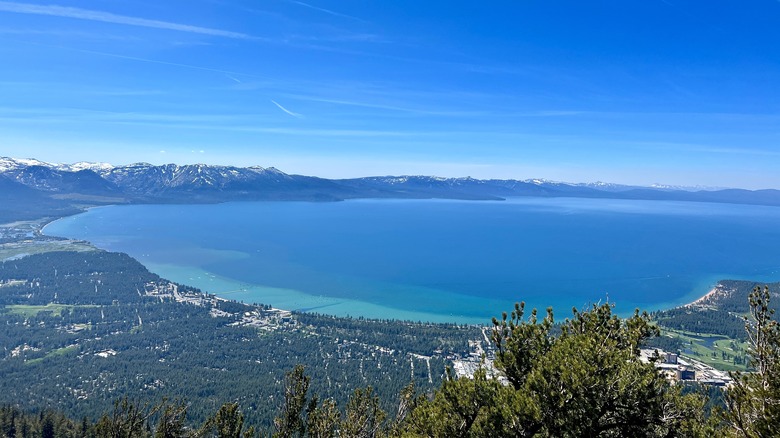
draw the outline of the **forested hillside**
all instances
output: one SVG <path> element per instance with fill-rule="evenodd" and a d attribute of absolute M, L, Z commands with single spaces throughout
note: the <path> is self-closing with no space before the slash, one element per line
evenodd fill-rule
<path fill-rule="evenodd" d="M 687 305 L 652 313 L 653 320 L 665 331 L 665 335 L 650 342 L 671 351 L 679 351 L 723 369 L 745 369 L 749 363 L 748 336 L 745 330 L 745 317 L 749 315 L 750 309 L 748 297 L 756 287 L 767 287 L 768 292 L 772 298 L 769 302 L 769 309 L 776 311 L 780 302 L 780 283 L 763 284 L 752 281 L 734 280 L 721 280 L 713 288 L 710 293 Z"/>
<path fill-rule="evenodd" d="M 468 354 L 468 339 L 482 339 L 479 328 L 390 322 L 373 322 L 312 315 L 290 315 L 262 305 L 249 305 L 221 300 L 159 278 L 124 253 L 92 252 L 52 252 L 6 261 L 0 264 L 0 323 L 6 328 L 0 332 L 0 345 L 4 346 L 0 363 L 0 403 L 13 403 L 25 408 L 56 408 L 76 418 L 99 416 L 116 397 L 124 396 L 157 402 L 162 397 L 188 399 L 190 421 L 200 422 L 226 401 L 238 401 L 251 423 L 269 427 L 281 395 L 284 373 L 303 363 L 312 377 L 312 391 L 343 402 L 354 389 L 370 384 L 383 396 L 382 406 L 389 410 L 400 390 L 412 380 L 422 390 L 428 391 L 440 384 L 445 371 L 446 357 Z"/>
<path fill-rule="evenodd" d="M 10 405 L 0 409 L 0 431 L 12 437 L 236 437 L 399 437 L 403 436 L 464 437 L 773 437 L 780 424 L 780 329 L 767 305 L 770 301 L 769 288 L 757 288 L 749 295 L 749 313 L 754 325 L 746 329 L 752 345 L 751 362 L 755 372 L 733 374 L 734 384 L 725 391 L 725 407 L 714 411 L 707 409 L 708 394 L 689 392 L 685 396 L 680 387 L 671 385 L 655 367 L 656 359 L 640 360 L 639 348 L 645 340 L 659 333 L 644 313 L 623 320 L 612 314 L 610 304 L 594 306 L 563 321 L 557 336 L 550 333 L 555 324 L 551 310 L 541 321 L 533 310 L 528 316 L 520 303 L 513 312 L 493 321 L 492 341 L 496 349 L 497 373 L 483 367 L 472 378 L 447 377 L 431 395 L 417 395 L 412 383 L 401 390 L 394 410 L 387 412 L 371 385 L 356 389 L 345 402 L 311 395 L 312 380 L 298 364 L 276 385 L 283 393 L 268 404 L 276 407 L 273 425 L 259 428 L 245 422 L 244 410 L 253 408 L 246 400 L 221 404 L 197 424 L 187 418 L 193 404 L 177 399 L 150 404 L 119 397 L 98 420 L 82 419 L 79 423 L 51 410 L 35 416 Z"/>

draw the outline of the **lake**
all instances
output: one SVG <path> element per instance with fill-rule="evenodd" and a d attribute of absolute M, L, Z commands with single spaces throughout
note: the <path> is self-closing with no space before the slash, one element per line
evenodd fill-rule
<path fill-rule="evenodd" d="M 615 303 L 618 313 L 665 308 L 689 302 L 707 292 L 717 280 L 726 278 L 776 282 L 780 277 L 780 207 L 682 202 L 557 198 L 516 198 L 503 201 L 406 200 L 359 200 L 329 203 L 289 202 L 255 202 L 202 205 L 142 205 L 102 207 L 46 225 L 45 234 L 87 240 L 103 249 L 128 253 L 160 276 L 230 299 L 267 304 L 284 309 L 366 317 L 466 323 L 486 323 L 521 300 L 540 310 L 553 305 L 558 319 L 569 316 L 571 308 L 607 301 Z"/>

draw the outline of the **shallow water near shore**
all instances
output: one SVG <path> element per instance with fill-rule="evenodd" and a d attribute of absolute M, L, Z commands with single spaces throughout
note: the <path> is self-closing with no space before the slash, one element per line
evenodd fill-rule
<path fill-rule="evenodd" d="M 211 205 L 142 205 L 102 207 L 48 224 L 45 234 L 87 240 L 104 249 L 126 252 L 163 277 L 238 301 L 264 303 L 280 308 L 330 314 L 440 322 L 486 323 L 521 300 L 538 309 L 554 306 L 558 319 L 569 315 L 570 309 L 608 300 L 624 315 L 637 307 L 648 311 L 687 303 L 708 292 L 717 280 L 725 278 L 776 282 L 780 277 L 780 208 L 771 207 L 683 202 L 556 198 L 516 198 L 505 201 L 363 200 L 332 203 L 281 202 L 231 203 Z"/>

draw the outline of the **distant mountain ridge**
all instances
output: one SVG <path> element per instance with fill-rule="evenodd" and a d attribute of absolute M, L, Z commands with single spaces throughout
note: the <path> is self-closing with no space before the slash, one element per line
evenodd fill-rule
<path fill-rule="evenodd" d="M 120 166 L 102 163 L 53 164 L 34 159 L 0 158 L 0 201 L 41 200 L 63 207 L 124 203 L 210 203 L 241 200 L 271 200 L 332 201 L 361 198 L 497 200 L 522 196 L 694 201 L 780 206 L 780 190 L 713 189 L 692 191 L 668 186 L 640 187 L 599 182 L 571 184 L 540 179 L 514 180 L 459 178 L 446 178 L 430 176 L 380 176 L 346 179 L 331 179 L 288 174 L 272 167 L 243 167 L 197 164 L 189 165 L 138 163 Z M 0 207 L 0 215 L 13 212 L 11 206 Z"/>

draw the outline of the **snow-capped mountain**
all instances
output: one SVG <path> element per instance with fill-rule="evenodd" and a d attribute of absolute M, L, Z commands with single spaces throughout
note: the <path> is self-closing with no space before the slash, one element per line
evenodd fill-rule
<path fill-rule="evenodd" d="M 158 166 L 146 163 L 139 163 L 123 166 L 116 166 L 106 163 L 81 162 L 72 164 L 55 164 L 32 159 L 18 159 L 3 157 L 0 161 L 0 175 L 35 189 L 47 192 L 77 192 L 83 194 L 146 196 L 156 196 L 181 192 L 212 191 L 241 192 L 261 191 L 262 187 L 271 185 L 280 186 L 287 184 L 294 186 L 302 181 L 307 182 L 319 179 L 288 175 L 274 168 L 264 168 L 257 166 L 246 168 L 227 166 L 214 166 L 202 164 L 190 165 L 181 165 L 169 164 Z"/>
<path fill-rule="evenodd" d="M 146 163 L 137 163 L 132 165 L 114 167 L 102 173 L 104 178 L 121 186 L 125 186 L 137 192 L 144 192 L 183 188 L 198 188 L 223 189 L 250 184 L 259 180 L 280 182 L 292 180 L 290 176 L 273 168 L 265 169 L 261 167 L 241 168 L 229 166 L 216 166 L 201 164 L 179 166 L 174 164 L 156 166 Z"/>
<path fill-rule="evenodd" d="M 65 193 L 76 193 L 92 195 L 109 196 L 114 195 L 120 192 L 119 188 L 91 170 L 84 169 L 75 171 L 61 165 L 53 164 L 31 159 L 18 159 L 0 158 L 0 175 L 34 189 L 46 192 Z"/>
<path fill-rule="evenodd" d="M 77 172 L 83 170 L 90 170 L 102 175 L 107 172 L 114 168 L 114 166 L 108 163 L 96 162 L 78 162 L 71 164 L 62 164 L 55 166 L 59 170 L 64 170 L 73 172 Z"/>
<path fill-rule="evenodd" d="M 10 193 L 21 186 L 31 190 L 41 199 L 65 199 L 96 204 L 124 202 L 164 202 L 187 203 L 218 202 L 234 200 L 309 200 L 328 201 L 359 198 L 441 198 L 475 200 L 496 200 L 521 196 L 599 198 L 721 202 L 780 206 L 780 190 L 692 190 L 666 186 L 638 187 L 600 182 L 575 184 L 541 179 L 513 180 L 480 180 L 469 177 L 451 178 L 416 175 L 371 177 L 335 180 L 287 174 L 274 168 L 222 166 L 199 164 L 187 165 L 138 163 L 120 166 L 103 163 L 82 162 L 71 164 L 54 164 L 32 159 L 0 158 L 0 180 L 3 190 Z"/>
<path fill-rule="evenodd" d="M 37 160 L 33 159 L 16 159 L 5 157 L 0 157 L 0 173 L 3 173 L 9 171 L 31 166 L 53 167 L 55 165 Z"/>

